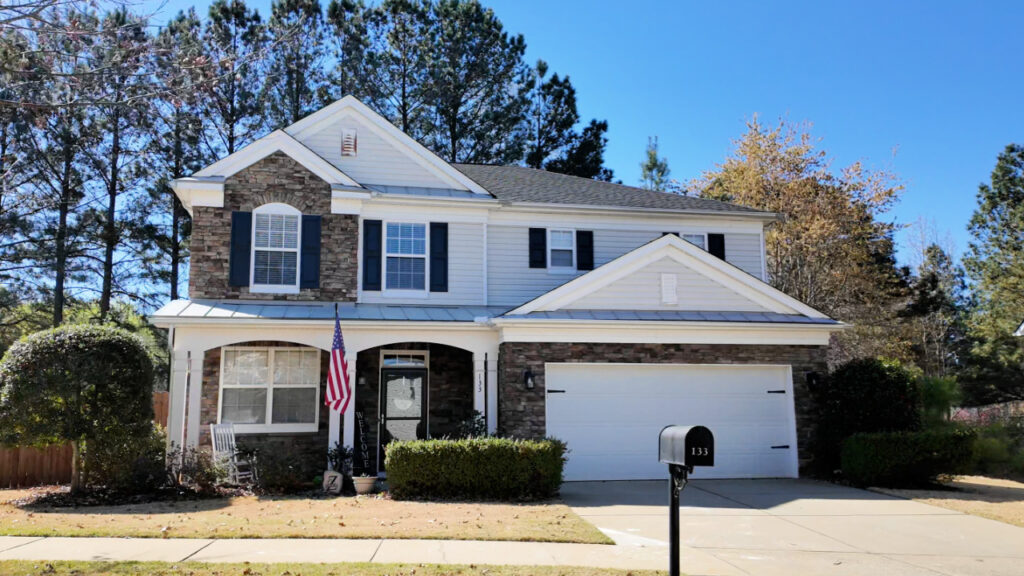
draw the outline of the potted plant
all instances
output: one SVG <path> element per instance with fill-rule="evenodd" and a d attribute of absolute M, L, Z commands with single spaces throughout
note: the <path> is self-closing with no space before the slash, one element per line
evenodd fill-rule
<path fill-rule="evenodd" d="M 351 447 L 345 446 L 341 446 L 340 443 L 335 443 L 335 445 L 328 450 L 328 460 L 330 469 L 324 472 L 323 479 L 323 491 L 333 494 L 341 494 L 345 484 L 345 479 L 351 477 L 352 473 L 352 467 L 353 451 Z"/>
<path fill-rule="evenodd" d="M 356 492 L 361 495 L 373 492 L 378 479 L 376 475 L 372 475 L 367 473 L 363 473 L 352 478 Z"/>

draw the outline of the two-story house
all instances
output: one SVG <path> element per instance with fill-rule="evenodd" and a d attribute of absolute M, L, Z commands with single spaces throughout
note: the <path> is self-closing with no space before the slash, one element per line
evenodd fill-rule
<path fill-rule="evenodd" d="M 716 433 L 718 458 L 705 477 L 794 477 L 809 433 L 807 381 L 824 372 L 829 335 L 843 325 L 766 284 L 764 230 L 777 216 L 727 203 L 656 192 L 521 167 L 448 164 L 354 98 L 348 96 L 172 185 L 193 218 L 189 299 L 170 302 L 153 316 L 157 325 L 169 328 L 173 352 L 169 441 L 189 446 L 209 446 L 209 424 L 231 422 L 245 443 L 302 454 L 321 463 L 335 442 L 356 447 L 356 467 L 383 473 L 382 448 L 389 440 L 446 436 L 479 411 L 491 432 L 521 437 L 553 436 L 568 442 L 567 480 L 664 478 L 654 450 L 659 429 L 668 424 L 704 424 Z M 345 415 L 332 412 L 323 404 L 335 314 L 341 318 L 354 397 Z"/>

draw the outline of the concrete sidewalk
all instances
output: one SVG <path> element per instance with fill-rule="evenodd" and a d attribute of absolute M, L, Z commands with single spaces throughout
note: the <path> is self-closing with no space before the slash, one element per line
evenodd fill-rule
<path fill-rule="evenodd" d="M 0 537 L 0 560 L 58 560 L 242 562 L 270 563 L 287 562 L 327 563 L 346 562 L 461 564 L 544 565 L 667 570 L 667 550 L 662 547 L 652 550 L 643 547 L 583 544 L 484 541 L 367 539 L 363 540 L 323 539 L 158 539 L 132 538 L 7 537 Z"/>

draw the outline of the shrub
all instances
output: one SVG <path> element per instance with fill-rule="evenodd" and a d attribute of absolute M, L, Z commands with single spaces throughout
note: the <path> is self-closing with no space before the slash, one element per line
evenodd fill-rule
<path fill-rule="evenodd" d="M 840 466 L 840 451 L 844 440 L 855 433 L 889 432 L 915 430 L 920 428 L 919 394 L 914 380 L 908 372 L 896 363 L 873 359 L 861 359 L 851 361 L 839 367 L 820 384 L 811 390 L 817 410 L 817 425 L 813 444 L 814 468 L 823 474 L 830 474 Z"/>
<path fill-rule="evenodd" d="M 244 456 L 254 462 L 257 479 L 257 487 L 266 492 L 283 494 L 300 492 L 309 490 L 314 487 L 314 478 L 322 473 L 324 467 L 311 465 L 310 458 L 289 451 L 252 449 L 240 444 L 238 449 Z"/>
<path fill-rule="evenodd" d="M 169 474 L 165 458 L 166 437 L 162 428 L 158 424 L 153 424 L 146 435 L 129 435 L 111 432 L 89 441 L 86 445 L 84 453 L 85 471 L 88 485 L 105 487 L 116 492 L 139 493 L 150 492 L 168 484 Z"/>
<path fill-rule="evenodd" d="M 489 437 L 482 438 L 400 441 L 393 441 L 387 445 L 385 462 L 390 493 L 397 499 L 463 499 L 508 500 L 543 499 L 555 496 L 561 486 L 566 450 L 565 443 L 554 439 L 528 440 Z"/>
<path fill-rule="evenodd" d="M 1019 429 L 1015 422 L 1011 421 L 974 428 L 978 435 L 975 443 L 976 465 L 976 472 L 1001 476 L 1012 475 L 1018 473 L 1015 469 L 1015 458 L 1024 455 L 1024 438 L 1021 438 Z"/>
<path fill-rule="evenodd" d="M 39 446 L 71 442 L 73 447 L 72 472 L 72 492 L 83 488 L 81 457 L 86 443 L 108 437 L 138 437 L 148 433 L 153 416 L 152 403 L 153 364 L 142 341 L 126 331 L 106 326 L 72 325 L 35 333 L 20 340 L 9 349 L 0 363 L 0 443 Z"/>
<path fill-rule="evenodd" d="M 169 464 L 169 474 L 171 482 L 181 488 L 186 488 L 201 493 L 211 493 L 215 491 L 217 484 L 221 483 L 227 476 L 226 471 L 216 463 L 209 452 L 195 448 L 182 449 L 174 447 L 168 455 L 167 460 Z"/>
<path fill-rule="evenodd" d="M 474 410 L 472 414 L 458 423 L 455 434 L 455 438 L 471 438 L 484 437 L 488 436 L 487 425 L 485 417 L 481 412 Z"/>
<path fill-rule="evenodd" d="M 942 377 L 924 377 L 918 379 L 921 401 L 923 423 L 929 426 L 940 425 L 948 421 L 951 408 L 960 402 L 962 395 L 959 385 L 954 378 Z"/>
<path fill-rule="evenodd" d="M 845 478 L 857 486 L 907 487 L 920 486 L 934 481 L 940 475 L 965 473 L 972 468 L 976 434 L 973 430 L 962 428 L 951 428 L 943 430 L 911 431 L 854 434 L 846 439 L 842 448 L 842 471 Z"/>

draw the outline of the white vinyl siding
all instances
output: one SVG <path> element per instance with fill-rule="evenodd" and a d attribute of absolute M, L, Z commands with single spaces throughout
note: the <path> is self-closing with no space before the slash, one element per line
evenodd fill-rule
<path fill-rule="evenodd" d="M 687 310 L 764 312 L 768 310 L 762 306 L 669 258 L 663 258 L 568 305 L 565 309 L 642 310 Z M 663 292 L 666 276 L 674 278 L 671 288 L 675 290 L 674 303 L 667 304 Z"/>
<path fill-rule="evenodd" d="M 412 159 L 402 150 L 386 140 L 378 134 L 366 123 L 351 115 L 344 115 L 336 121 L 326 124 L 314 133 L 302 136 L 300 141 L 326 160 L 360 183 L 405 186 L 449 188 L 452 187 Z M 343 129 L 355 129 L 358 136 L 358 153 L 353 156 L 342 156 L 341 151 Z"/>
<path fill-rule="evenodd" d="M 448 292 L 425 292 L 425 296 L 408 300 L 417 304 L 441 304 L 482 305 L 484 301 L 483 270 L 484 266 L 484 240 L 483 225 L 476 223 L 459 223 L 449 222 L 448 227 Z M 401 298 L 383 296 L 381 292 L 363 292 L 360 301 L 368 303 L 399 303 Z"/>
<path fill-rule="evenodd" d="M 528 233 L 529 227 L 514 225 L 490 225 L 487 232 L 488 256 L 488 304 L 515 306 L 526 302 L 584 273 L 580 271 L 570 274 L 550 274 L 547 269 L 529 268 L 528 248 L 529 244 Z M 594 265 L 598 267 L 662 236 L 660 231 L 651 231 L 592 228 L 594 235 Z M 761 279 L 760 236 L 756 234 L 725 232 L 726 260 L 757 278 Z M 683 281 L 680 277 L 680 288 Z"/>

